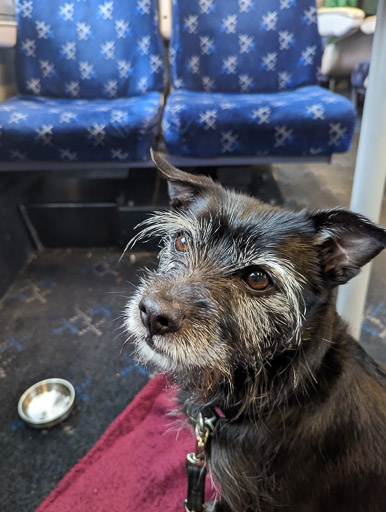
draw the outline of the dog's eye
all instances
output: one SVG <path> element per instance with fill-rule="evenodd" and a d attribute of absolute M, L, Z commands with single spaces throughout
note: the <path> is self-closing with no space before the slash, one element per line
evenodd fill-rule
<path fill-rule="evenodd" d="M 187 252 L 189 251 L 191 246 L 191 242 L 190 237 L 184 234 L 181 234 L 176 238 L 175 243 L 175 247 L 178 252 Z"/>
<path fill-rule="evenodd" d="M 253 290 L 257 290 L 259 291 L 267 289 L 270 286 L 271 282 L 267 274 L 260 270 L 256 270 L 252 272 L 248 272 L 245 277 L 245 281 Z"/>

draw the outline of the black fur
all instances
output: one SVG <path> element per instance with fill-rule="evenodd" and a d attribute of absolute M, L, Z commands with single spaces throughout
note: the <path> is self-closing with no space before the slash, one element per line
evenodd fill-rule
<path fill-rule="evenodd" d="M 161 216 L 154 221 L 155 231 L 164 229 L 165 243 L 160 255 L 160 269 L 146 279 L 128 308 L 128 329 L 136 341 L 141 359 L 159 361 L 163 371 L 170 360 L 170 370 L 176 380 L 198 404 L 221 407 L 229 419 L 216 430 L 210 447 L 209 464 L 221 488 L 221 499 L 215 503 L 215 512 L 383 512 L 386 508 L 386 378 L 383 371 L 348 333 L 346 325 L 335 312 L 334 297 L 336 286 L 346 282 L 358 273 L 360 268 L 386 247 L 386 231 L 358 214 L 340 209 L 317 212 L 291 212 L 264 205 L 253 199 L 223 189 L 208 178 L 189 174 L 175 169 L 155 153 L 154 162 L 168 179 L 172 205 L 177 209 L 173 222 Z M 167 318 L 171 308 L 177 308 L 184 319 L 177 332 L 145 331 L 139 319 L 138 301 L 146 299 Z M 270 274 L 271 286 L 259 294 L 245 285 L 245 274 L 252 271 L 255 258 L 262 260 L 260 269 Z M 175 252 L 175 239 L 191 225 L 193 231 L 184 237 L 191 242 L 186 254 Z M 199 364 L 199 359 L 213 353 L 218 359 Z M 145 347 L 144 336 L 155 354 Z"/>

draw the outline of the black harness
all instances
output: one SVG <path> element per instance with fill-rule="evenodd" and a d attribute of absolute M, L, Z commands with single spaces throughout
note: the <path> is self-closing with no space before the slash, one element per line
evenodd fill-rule
<path fill-rule="evenodd" d="M 215 411 L 208 407 L 201 407 L 188 402 L 185 406 L 185 412 L 194 426 L 196 441 L 196 452 L 188 453 L 186 457 L 186 470 L 188 481 L 187 498 L 184 503 L 185 508 L 185 512 L 206 512 L 205 497 L 205 479 L 207 471 L 207 452 L 212 438 L 216 428 L 220 422 L 227 421 Z"/>

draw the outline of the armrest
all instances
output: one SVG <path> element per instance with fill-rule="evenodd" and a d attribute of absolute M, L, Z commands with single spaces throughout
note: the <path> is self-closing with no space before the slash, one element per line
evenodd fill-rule
<path fill-rule="evenodd" d="M 171 34 L 171 25 L 172 11 L 171 0 L 159 0 L 158 4 L 159 6 L 159 25 L 161 34 L 164 39 L 170 40 Z"/>
<path fill-rule="evenodd" d="M 318 10 L 318 26 L 319 32 L 322 37 L 346 37 L 358 31 L 361 24 L 365 16 L 365 13 L 362 9 L 349 7 L 343 7 L 325 8 L 323 7 Z"/>
<path fill-rule="evenodd" d="M 15 46 L 16 42 L 17 34 L 17 26 L 16 22 L 10 21 L 0 21 L 0 47 L 7 48 Z"/>
<path fill-rule="evenodd" d="M 367 17 L 361 22 L 360 29 L 363 33 L 370 35 L 375 33 L 376 21 L 376 15 Z"/>

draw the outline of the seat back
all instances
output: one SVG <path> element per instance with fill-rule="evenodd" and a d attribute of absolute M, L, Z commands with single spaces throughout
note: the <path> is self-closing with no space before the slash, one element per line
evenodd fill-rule
<path fill-rule="evenodd" d="M 18 35 L 16 50 L 16 73 L 19 90 L 22 94 L 73 98 L 114 97 L 138 95 L 151 90 L 163 90 L 163 49 L 158 27 L 157 0 L 17 0 L 17 13 Z"/>
<path fill-rule="evenodd" d="M 314 0 L 201 0 L 195 1 L 173 0 L 173 14 L 170 56 L 173 87 L 199 91 L 236 92 L 252 93 L 281 91 L 316 83 L 322 52 L 321 41 L 317 28 L 317 13 Z"/>

